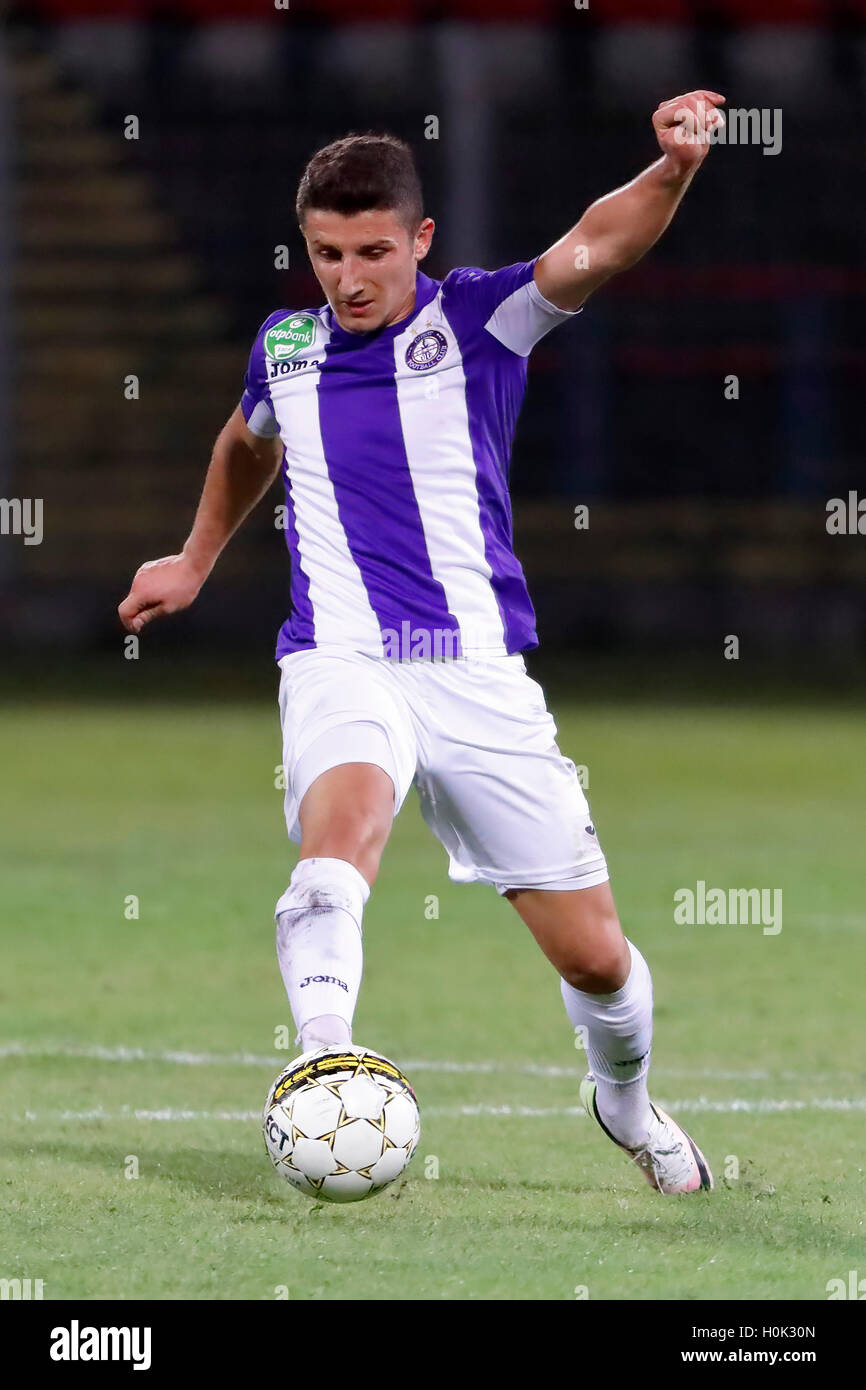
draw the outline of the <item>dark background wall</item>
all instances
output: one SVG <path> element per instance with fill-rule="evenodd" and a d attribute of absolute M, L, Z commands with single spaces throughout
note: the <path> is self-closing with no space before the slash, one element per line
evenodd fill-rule
<path fill-rule="evenodd" d="M 863 487 L 864 200 L 861 113 L 866 82 L 866 3 L 746 1 L 560 4 L 294 3 L 285 11 L 264 3 L 121 4 L 52 2 L 17 6 L 6 25 L 0 110 L 0 254 L 12 292 L 0 299 L 2 496 L 45 499 L 42 544 L 0 536 L 0 635 L 8 654 L 51 646 L 67 654 L 117 646 L 114 608 L 138 562 L 179 548 L 190 523 L 212 439 L 238 399 L 249 345 L 262 318 L 274 308 L 321 303 L 291 211 L 298 177 L 313 149 L 347 130 L 391 129 L 414 144 L 438 232 L 427 270 L 440 277 L 456 264 L 498 265 L 534 256 L 562 234 L 590 201 L 635 174 L 657 155 L 649 118 L 659 100 L 700 85 L 725 92 L 729 106 L 774 112 L 780 152 L 753 143 L 714 148 L 668 234 L 639 267 L 601 290 L 577 321 L 556 331 L 534 352 L 512 472 L 518 545 L 538 607 L 540 634 L 550 652 L 720 653 L 724 635 L 739 634 L 757 656 L 796 661 L 803 651 L 856 664 L 865 648 L 863 536 L 827 534 L 827 501 Z M 273 519 L 276 491 L 233 544 L 196 609 L 155 641 L 264 654 L 288 604 L 287 561 Z M 574 529 L 576 505 L 589 505 L 589 529 Z M 275 269 L 275 247 L 288 247 L 288 269 Z M 138 118 L 137 139 L 125 139 L 130 114 Z"/>

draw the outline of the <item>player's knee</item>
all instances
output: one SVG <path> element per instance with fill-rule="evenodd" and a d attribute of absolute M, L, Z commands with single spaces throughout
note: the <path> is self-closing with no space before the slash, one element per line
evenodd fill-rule
<path fill-rule="evenodd" d="M 591 947 L 579 949 L 560 971 L 561 975 L 572 987 L 585 993 L 596 994 L 612 993 L 621 988 L 627 979 L 630 967 L 630 958 L 626 942 L 620 935 L 620 939 L 595 944 Z"/>

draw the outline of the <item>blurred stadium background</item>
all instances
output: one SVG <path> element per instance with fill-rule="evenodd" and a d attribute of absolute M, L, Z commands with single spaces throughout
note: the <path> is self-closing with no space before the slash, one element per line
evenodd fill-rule
<path fill-rule="evenodd" d="M 863 537 L 827 535 L 826 503 L 862 482 L 864 223 L 861 110 L 866 82 L 866 0 L 652 0 L 591 0 L 586 10 L 554 0 L 317 0 L 279 9 L 269 0 L 47 0 L 10 7 L 3 46 L 0 158 L 0 496 L 44 498 L 43 544 L 0 537 L 0 640 L 13 673 L 49 652 L 53 666 L 122 649 L 114 609 L 138 563 L 179 548 L 191 520 L 213 437 L 238 400 L 250 342 L 268 311 L 322 302 L 293 219 L 294 187 L 308 155 L 346 130 L 391 129 L 414 144 L 438 233 L 426 269 L 441 277 L 456 263 L 492 267 L 536 255 L 566 230 L 591 200 L 634 175 L 657 154 L 649 118 L 659 100 L 701 84 L 723 91 L 731 107 L 782 111 L 782 151 L 746 145 L 715 148 L 667 236 L 639 267 L 602 290 L 575 324 L 557 330 L 535 352 L 512 466 L 517 542 L 537 606 L 542 650 L 551 659 L 690 669 L 703 656 L 717 679 L 725 635 L 740 636 L 739 678 L 763 666 L 790 681 L 855 679 L 866 642 Z M 228 550 L 194 610 L 147 639 L 176 653 L 251 657 L 265 689 L 270 647 L 288 606 L 288 560 L 272 519 L 277 490 Z M 574 508 L 590 505 L 589 529 L 575 530 Z M 140 378 L 140 400 L 124 399 L 129 374 Z M 139 117 L 139 139 L 124 138 L 127 116 Z M 288 246 L 288 269 L 275 269 L 275 247 Z M 725 379 L 737 376 L 740 399 L 725 399 Z"/>
<path fill-rule="evenodd" d="M 552 0 L 289 0 L 45 0 L 8 9 L 0 52 L 0 499 L 44 499 L 42 544 L 0 533 L 0 920 L 8 966 L 0 990 L 0 1182 L 4 1197 L 0 1276 L 46 1279 L 48 1298 L 190 1298 L 357 1297 L 359 1267 L 371 1298 L 569 1298 L 586 1279 L 593 1298 L 824 1298 L 828 1282 L 863 1268 L 863 805 L 866 536 L 827 534 L 827 501 L 863 487 L 863 98 L 866 85 L 866 0 L 590 0 L 587 10 Z M 551 970 L 513 912 L 491 890 L 456 887 L 412 800 L 398 820 L 365 920 L 365 974 L 354 1036 L 406 1064 L 424 1108 L 424 1153 L 442 1156 L 442 1181 L 428 1181 L 419 1160 L 402 1199 L 316 1213 L 278 1188 L 262 1149 L 256 1112 L 285 1053 L 273 1045 L 289 1014 L 273 955 L 270 907 L 287 882 L 273 643 L 288 606 L 288 562 L 270 496 L 231 545 L 192 611 L 146 633 L 139 660 L 126 660 L 116 609 L 138 564 L 179 548 L 191 523 L 214 436 L 239 399 L 250 343 L 267 312 L 321 303 L 292 214 L 296 182 L 311 151 L 348 130 L 391 129 L 414 144 L 438 231 L 428 269 L 506 264 L 541 253 L 601 196 L 656 158 L 650 115 L 660 100 L 701 84 L 722 91 L 735 109 L 782 111 L 782 151 L 739 145 L 715 148 L 661 245 L 534 352 L 512 468 L 517 544 L 538 610 L 541 649 L 528 665 L 546 684 L 564 752 L 591 768 L 590 794 L 624 925 L 650 959 L 656 991 L 655 1096 L 676 1114 L 681 1105 L 716 1171 L 718 1191 L 706 1207 L 650 1206 L 633 1172 L 574 1111 L 581 1068 Z M 673 893 L 694 882 L 783 890 L 785 931 L 675 923 Z M 140 1156 L 141 1182 L 125 1182 L 120 1162 Z M 723 659 L 725 636 L 740 636 L 740 660 Z"/>

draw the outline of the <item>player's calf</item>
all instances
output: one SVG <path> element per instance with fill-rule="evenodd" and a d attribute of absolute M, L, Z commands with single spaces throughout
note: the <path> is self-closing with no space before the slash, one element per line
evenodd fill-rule
<path fill-rule="evenodd" d="M 505 894 L 529 927 L 542 950 L 564 980 L 575 989 L 593 994 L 611 993 L 622 987 L 631 968 L 631 960 L 608 882 L 587 888 L 564 891 L 537 889 L 511 889 Z"/>
<path fill-rule="evenodd" d="M 362 915 L 393 820 L 393 782 L 381 768 L 372 764 L 352 763 L 330 768 L 315 779 L 300 802 L 301 855 L 288 888 L 276 905 L 277 955 L 302 1050 L 348 1043 L 362 974 Z"/>
<path fill-rule="evenodd" d="M 632 1148 L 648 1138 L 654 1119 L 647 1087 L 652 1033 L 652 985 L 649 969 L 641 953 L 623 935 L 608 882 L 570 891 L 528 889 L 514 896 L 514 905 L 561 976 L 561 993 L 567 1014 L 585 1049 L 597 1087 L 597 1103 L 606 1126 L 619 1142 Z"/>
<path fill-rule="evenodd" d="M 603 1120 L 618 1142 L 631 1148 L 643 1142 L 650 1132 L 653 1118 L 647 1085 L 652 1037 L 652 983 L 648 965 L 640 952 L 631 942 L 625 941 L 630 963 L 625 979 L 616 990 L 606 992 L 588 991 L 575 988 L 564 979 L 560 980 L 562 999 L 572 1026 L 580 1031 L 597 1089 L 597 1101 Z"/>

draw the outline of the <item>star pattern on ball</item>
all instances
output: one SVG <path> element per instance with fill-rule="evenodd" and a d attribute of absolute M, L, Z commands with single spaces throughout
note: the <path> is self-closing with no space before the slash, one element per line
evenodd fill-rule
<path fill-rule="evenodd" d="M 298 1191 L 330 1201 L 355 1201 L 381 1190 L 401 1175 L 416 1149 L 420 1132 L 415 1095 L 399 1068 L 383 1056 L 365 1049 L 335 1048 L 313 1055 L 281 1074 L 271 1091 L 264 1119 L 265 1138 L 275 1170 Z"/>

